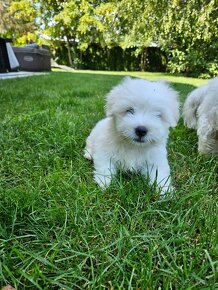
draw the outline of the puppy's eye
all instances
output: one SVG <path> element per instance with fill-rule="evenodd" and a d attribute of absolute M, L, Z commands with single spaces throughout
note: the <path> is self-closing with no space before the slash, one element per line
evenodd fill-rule
<path fill-rule="evenodd" d="M 157 116 L 159 118 L 163 117 L 162 116 L 161 112 L 155 112 L 155 116 Z"/>
<path fill-rule="evenodd" d="M 126 110 L 126 113 L 134 114 L 134 109 L 132 108 L 130 108 Z"/>

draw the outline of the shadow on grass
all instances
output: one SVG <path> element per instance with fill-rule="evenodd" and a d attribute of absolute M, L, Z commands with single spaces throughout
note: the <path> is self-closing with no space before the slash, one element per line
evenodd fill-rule
<path fill-rule="evenodd" d="M 183 103 L 187 95 L 194 89 L 198 86 L 206 82 L 206 80 L 199 79 L 193 78 L 189 78 L 179 75 L 165 74 L 161 73 L 137 72 L 124 72 L 90 71 L 77 71 L 67 72 L 64 71 L 60 72 L 52 72 L 52 75 L 64 74 L 67 78 L 71 79 L 73 74 L 74 77 L 84 79 L 84 82 L 88 82 L 91 81 L 93 87 L 93 76 L 99 89 L 101 92 L 101 81 L 103 86 L 109 84 L 108 90 L 113 86 L 120 82 L 124 77 L 128 76 L 141 78 L 151 80 L 153 81 L 158 80 L 163 80 L 171 83 L 172 87 L 177 90 L 180 94 L 180 101 Z M 80 95 L 79 96 L 83 97 L 87 97 L 92 96 L 91 92 L 87 93 L 85 89 L 84 91 L 80 91 Z"/>

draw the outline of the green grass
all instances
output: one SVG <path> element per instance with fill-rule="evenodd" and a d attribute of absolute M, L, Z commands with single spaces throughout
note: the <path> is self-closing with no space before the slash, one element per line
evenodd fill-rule
<path fill-rule="evenodd" d="M 92 164 L 83 158 L 83 151 L 85 140 L 95 123 L 104 116 L 104 95 L 123 78 L 124 73 L 87 72 L 55 72 L 47 75 L 20 79 L 0 80 L 0 195 L 0 287 L 9 284 L 18 289 L 135 289 L 177 289 L 181 290 L 202 289 L 218 289 L 218 282 L 217 187 L 217 157 L 198 155 L 196 132 L 185 128 L 181 119 L 176 129 L 171 131 L 168 147 L 170 164 L 175 191 L 174 197 L 161 200 L 155 192 L 141 176 L 120 174 L 109 188 L 103 193 L 92 181 Z M 165 78 L 180 92 L 182 103 L 190 90 L 206 81 L 160 74 L 144 73 L 132 73 L 131 75 L 152 79 Z"/>

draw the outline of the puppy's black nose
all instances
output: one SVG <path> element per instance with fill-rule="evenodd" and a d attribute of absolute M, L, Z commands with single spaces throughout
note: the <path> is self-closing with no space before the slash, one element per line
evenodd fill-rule
<path fill-rule="evenodd" d="M 139 126 L 135 128 L 135 132 L 138 137 L 143 137 L 147 134 L 147 130 L 148 131 L 146 127 L 142 126 Z"/>

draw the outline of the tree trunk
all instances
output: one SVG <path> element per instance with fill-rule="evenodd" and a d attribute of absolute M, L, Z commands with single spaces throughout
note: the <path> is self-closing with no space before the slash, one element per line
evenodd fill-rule
<path fill-rule="evenodd" d="M 147 49 L 145 46 L 142 50 L 141 55 L 140 67 L 141 71 L 146 71 L 147 65 Z"/>
<path fill-rule="evenodd" d="M 69 66 L 72 67 L 73 67 L 73 63 L 71 53 L 71 46 L 70 41 L 68 35 L 67 38 L 67 44 L 68 58 Z"/>

